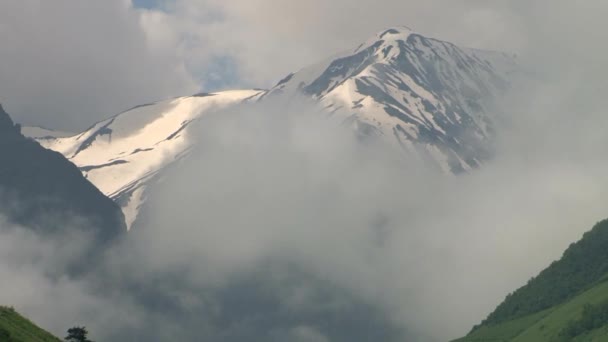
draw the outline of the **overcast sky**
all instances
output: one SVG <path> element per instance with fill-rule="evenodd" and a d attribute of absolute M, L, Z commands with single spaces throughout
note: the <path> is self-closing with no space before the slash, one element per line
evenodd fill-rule
<path fill-rule="evenodd" d="M 268 87 L 289 73 L 344 49 L 352 48 L 378 31 L 390 26 L 405 25 L 423 34 L 466 46 L 507 51 L 543 58 L 539 52 L 554 49 L 561 55 L 555 60 L 563 60 L 562 54 L 577 54 L 594 63 L 593 55 L 584 55 L 579 36 L 584 34 L 583 45 L 591 39 L 602 40 L 602 13 L 606 13 L 606 3 L 599 0 L 589 0 L 581 4 L 564 1 L 539 1 L 531 3 L 523 0 L 504 1 L 460 0 L 333 0 L 285 1 L 263 0 L 137 0 L 135 4 L 128 0 L 81 1 L 77 0 L 9 0 L 0 2 L 0 100 L 17 121 L 68 130 L 81 130 L 96 121 L 136 105 L 203 90 L 243 87 Z M 563 49 L 566 41 L 571 48 Z"/>
<path fill-rule="evenodd" d="M 80 130 L 101 119 L 136 105 L 203 90 L 243 87 L 268 87 L 288 73 L 325 58 L 338 51 L 356 46 L 378 31 L 390 26 L 405 25 L 426 34 L 469 46 L 517 51 L 525 44 L 518 32 L 522 25 L 512 25 L 519 20 L 512 7 L 496 2 L 462 0 L 446 1 L 381 0 L 289 1 L 257 0 L 137 0 L 134 5 L 130 0 L 81 1 L 77 0 L 10 0 L 0 2 L 0 100 L 17 121 L 68 130 Z"/>

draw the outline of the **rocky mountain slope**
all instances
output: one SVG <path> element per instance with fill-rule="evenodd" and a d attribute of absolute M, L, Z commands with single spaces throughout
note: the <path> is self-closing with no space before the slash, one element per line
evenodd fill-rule
<path fill-rule="evenodd" d="M 41 147 L 37 142 L 20 134 L 20 125 L 15 125 L 4 109 L 0 106 L 0 186 L 2 198 L 0 213 L 12 223 L 26 226 L 48 235 L 64 229 L 71 224 L 80 223 L 78 227 L 93 232 L 99 241 L 107 241 L 121 235 L 125 228 L 123 215 L 119 207 L 82 176 L 81 171 L 61 154 Z"/>
<path fill-rule="evenodd" d="M 145 198 L 146 184 L 164 168 L 183 157 L 191 146 L 187 137 L 189 124 L 207 114 L 225 107 L 260 95 L 262 91 L 250 90 L 243 91 L 229 91 L 211 94 L 201 94 L 173 99 L 139 106 L 98 123 L 81 133 L 70 137 L 56 138 L 45 133 L 43 137 L 36 139 L 45 147 L 59 152 L 78 166 L 83 175 L 109 197 L 117 202 L 122 208 L 129 228 L 135 220 L 137 213 Z"/>
<path fill-rule="evenodd" d="M 509 77 L 518 71 L 515 57 L 502 53 L 463 48 L 450 43 L 425 37 L 405 27 L 396 27 L 379 33 L 352 51 L 348 51 L 290 75 L 269 91 L 270 94 L 301 92 L 315 98 L 334 116 L 364 133 L 381 135 L 410 152 L 434 163 L 447 173 L 458 173 L 477 167 L 490 156 L 494 127 L 493 101 L 509 88 Z"/>
<path fill-rule="evenodd" d="M 518 70 L 514 57 L 505 54 L 457 47 L 453 44 L 425 37 L 402 26 L 380 32 L 358 47 L 289 75 L 268 91 L 253 90 L 231 91 L 185 97 L 140 106 L 98 123 L 82 133 L 69 137 L 38 129 L 27 129 L 44 147 L 60 152 L 78 166 L 83 174 L 105 194 L 120 204 L 126 217 L 127 227 L 132 225 L 145 198 L 146 184 L 165 168 L 186 155 L 191 143 L 187 136 L 190 123 L 214 111 L 245 101 L 264 101 L 267 97 L 304 95 L 313 99 L 326 109 L 331 124 L 350 125 L 358 134 L 378 136 L 399 148 L 406 154 L 429 163 L 449 174 L 457 174 L 478 167 L 492 155 L 495 115 L 492 110 L 492 102 L 509 87 L 509 77 Z"/>

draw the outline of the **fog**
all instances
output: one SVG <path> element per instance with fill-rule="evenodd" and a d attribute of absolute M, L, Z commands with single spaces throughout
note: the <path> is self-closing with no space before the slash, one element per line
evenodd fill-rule
<path fill-rule="evenodd" d="M 389 313 L 391 320 L 400 324 L 421 339 L 444 340 L 462 335 L 491 311 L 506 294 L 520 286 L 561 254 L 566 247 L 606 214 L 602 200 L 608 190 L 603 175 L 608 166 L 601 154 L 602 144 L 589 145 L 603 140 L 601 129 L 577 128 L 578 117 L 556 112 L 551 124 L 528 125 L 524 130 L 519 119 L 532 114 L 524 108 L 505 120 L 505 129 L 500 136 L 497 157 L 482 168 L 468 175 L 449 177 L 422 167 L 378 141 L 357 139 L 339 127 L 332 127 L 322 115 L 304 102 L 292 101 L 287 105 L 279 101 L 242 107 L 200 123 L 198 148 L 177 169 L 170 172 L 151 196 L 152 225 L 143 227 L 142 247 L 155 252 L 148 260 L 153 267 L 169 268 L 189 263 L 192 277 L 219 282 L 235 274 L 245 273 L 269 261 L 278 261 L 297 265 Z M 551 108 L 534 102 L 543 112 L 562 105 L 551 103 Z M 569 130 L 571 139 L 565 139 L 561 132 Z"/>
<path fill-rule="evenodd" d="M 142 212 L 143 219 L 126 240 L 109 251 L 103 267 L 82 278 L 58 277 L 48 273 L 50 259 L 64 264 L 63 248 L 73 236 L 61 237 L 58 244 L 11 230 L 0 238 L 0 279 L 4 280 L 0 303 L 11 305 L 59 335 L 71 325 L 87 325 L 96 340 L 127 341 L 144 336 L 160 341 L 204 336 L 217 341 L 236 341 L 250 338 L 298 341 L 341 341 L 363 331 L 386 340 L 444 341 L 462 336 L 510 293 L 554 260 L 596 222 L 608 216 L 604 200 L 608 192 L 605 128 L 607 124 L 604 69 L 608 54 L 599 37 L 604 31 L 600 13 L 608 7 L 595 0 L 582 5 L 560 1 L 542 5 L 517 2 L 501 5 L 502 18 L 518 18 L 504 25 L 517 24 L 523 74 L 513 82 L 512 89 L 496 107 L 497 135 L 495 156 L 480 168 L 461 176 L 448 176 L 427 168 L 378 139 L 354 135 L 304 99 L 272 99 L 258 104 L 239 106 L 201 120 L 190 137 L 198 142 L 188 158 L 164 173 L 149 194 L 150 200 Z M 351 332 L 334 332 L 324 321 Z"/>
<path fill-rule="evenodd" d="M 495 158 L 468 175 L 448 176 L 426 168 L 379 139 L 353 134 L 304 99 L 271 99 L 258 104 L 239 106 L 200 120 L 192 138 L 198 140 L 189 157 L 165 173 L 149 193 L 150 201 L 128 239 L 110 250 L 102 267 L 79 279 L 49 275 L 48 259 L 63 263 L 65 240 L 78 247 L 70 234 L 58 243 L 21 234 L 3 236 L 2 270 L 10 280 L 0 301 L 14 306 L 59 335 L 69 325 L 86 324 L 98 340 L 125 341 L 144 337 L 148 340 L 206 337 L 212 340 L 237 341 L 246 337 L 261 340 L 339 341 L 361 335 L 361 331 L 390 340 L 443 341 L 464 335 L 507 295 L 561 255 L 564 249 L 607 214 L 602 200 L 608 192 L 604 175 L 608 167 L 601 154 L 604 139 L 600 125 L 578 123 L 583 114 L 595 123 L 602 122 L 601 111 L 570 115 L 568 102 L 554 103 L 553 92 L 562 88 L 524 84 L 535 101 L 525 102 L 521 96 L 516 109 L 504 121 Z M 542 114 L 528 120 L 533 113 L 554 111 L 550 126 Z M 333 332 L 323 321 L 349 331 Z M 364 329 L 352 322 L 368 321 Z"/>

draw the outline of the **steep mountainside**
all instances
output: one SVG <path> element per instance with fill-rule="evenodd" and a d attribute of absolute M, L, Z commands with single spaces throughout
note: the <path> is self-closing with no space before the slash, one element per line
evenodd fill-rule
<path fill-rule="evenodd" d="M 59 342 L 60 339 L 43 330 L 10 308 L 0 307 L 0 342 Z"/>
<path fill-rule="evenodd" d="M 287 94 L 299 91 L 318 99 L 338 120 L 351 124 L 365 134 L 379 134 L 387 137 L 393 142 L 425 159 L 435 161 L 446 173 L 459 173 L 476 167 L 490 156 L 494 119 L 491 113 L 493 100 L 509 87 L 509 76 L 518 70 L 514 58 L 505 54 L 457 47 L 453 44 L 425 37 L 404 27 L 397 27 L 381 32 L 357 48 L 288 76 L 272 89 L 269 94 Z"/>
<path fill-rule="evenodd" d="M 37 142 L 21 135 L 19 125 L 14 124 L 7 113 L 0 107 L 0 185 L 1 201 L 0 212 L 12 222 L 30 227 L 49 234 L 65 228 L 67 220 L 87 220 L 80 228 L 93 230 L 99 241 L 107 241 L 121 234 L 124 229 L 124 218 L 118 206 L 105 196 L 92 184 L 85 179 L 76 166 L 69 162 L 59 153 L 42 148 Z"/>
<path fill-rule="evenodd" d="M 81 134 L 69 137 L 55 138 L 44 131 L 44 137 L 36 139 L 44 146 L 60 153 L 77 165 L 86 178 L 98 187 L 101 191 L 114 200 L 123 208 L 128 228 L 135 221 L 138 211 L 144 200 L 147 183 L 157 175 L 164 168 L 183 157 L 191 145 L 187 137 L 190 124 L 204 115 L 225 107 L 257 96 L 263 92 L 257 90 L 245 90 L 241 91 L 231 91 L 209 94 L 205 93 L 173 99 L 152 104 L 141 105 L 96 124 Z"/>
<path fill-rule="evenodd" d="M 608 341 L 608 220 L 599 223 L 578 242 L 571 245 L 565 252 L 561 259 L 553 263 L 525 285 L 511 294 L 479 325 L 475 327 L 471 333 L 461 341 Z"/>

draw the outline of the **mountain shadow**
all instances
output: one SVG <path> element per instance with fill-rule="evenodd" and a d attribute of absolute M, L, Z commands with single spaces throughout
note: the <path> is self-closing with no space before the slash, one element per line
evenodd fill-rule
<path fill-rule="evenodd" d="M 0 104 L 0 214 L 10 223 L 27 227 L 45 236 L 66 232 L 75 226 L 93 236 L 96 244 L 103 245 L 115 239 L 126 231 L 124 217 L 119 207 L 82 176 L 80 170 L 59 153 L 44 148 L 35 141 L 22 135 L 19 123 L 15 124 Z"/>

